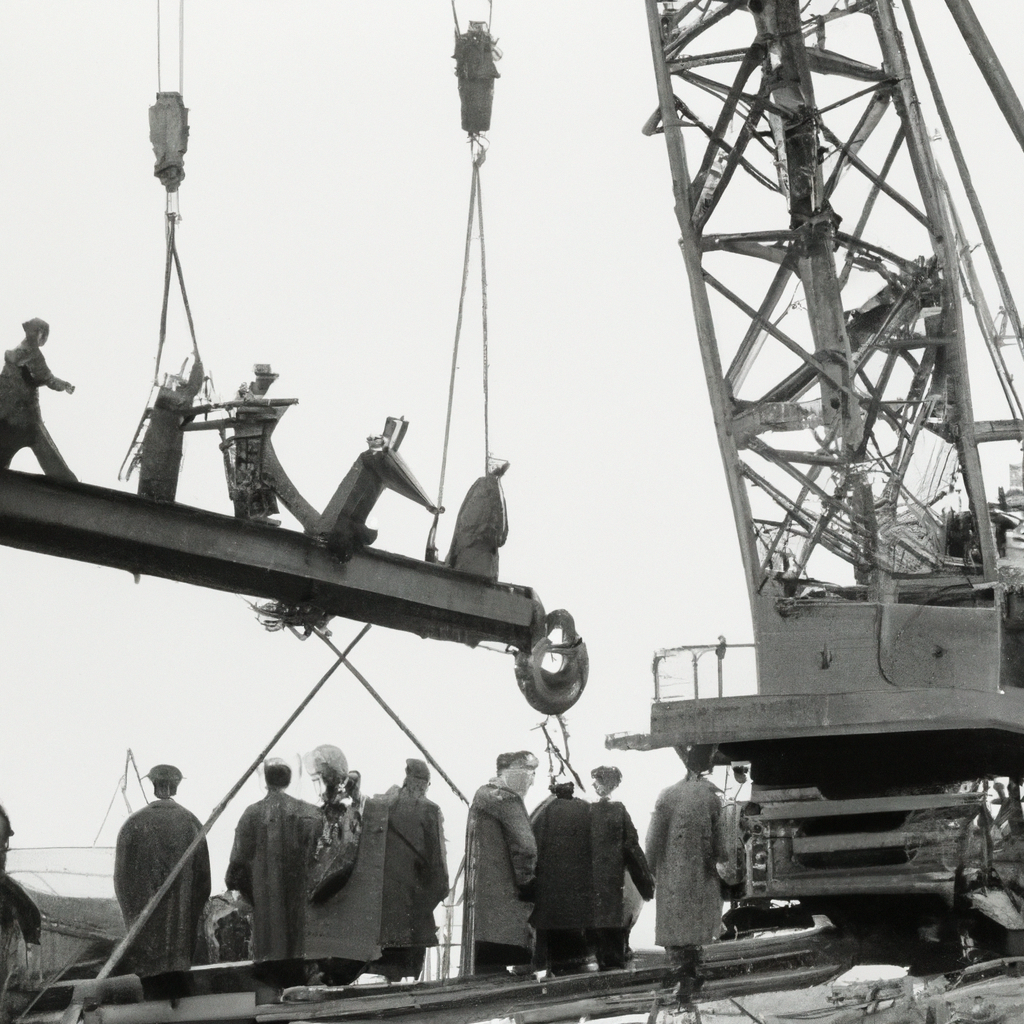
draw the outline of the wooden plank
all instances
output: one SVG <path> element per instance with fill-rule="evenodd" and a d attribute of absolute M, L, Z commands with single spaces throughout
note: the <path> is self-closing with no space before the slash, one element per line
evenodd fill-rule
<path fill-rule="evenodd" d="M 255 1019 L 261 1024 L 297 1020 L 355 1021 L 372 1017 L 415 1014 L 417 1019 L 449 1024 L 511 1016 L 529 1008 L 571 1003 L 581 999 L 604 1000 L 644 993 L 648 1007 L 656 991 L 674 989 L 678 970 L 666 961 L 662 966 L 638 971 L 618 971 L 536 979 L 532 976 L 517 979 L 509 975 L 461 978 L 450 982 L 423 983 L 407 987 L 357 986 L 320 993 L 310 989 L 310 1000 L 294 1000 L 260 1007 Z M 327 999 L 316 999 L 317 995 L 329 995 Z"/>
<path fill-rule="evenodd" d="M 164 1000 L 122 1005 L 103 1005 L 88 1013 L 87 1019 L 99 1024 L 186 1024 L 190 1022 L 213 1021 L 250 1020 L 255 1016 L 256 1006 L 254 992 L 239 992 L 181 998 L 172 1002 Z"/>
<path fill-rule="evenodd" d="M 412 632 L 422 636 L 471 643 L 489 640 L 529 650 L 537 601 L 531 588 L 498 583 L 418 560 L 367 548 L 343 564 L 313 539 L 295 531 L 263 525 L 183 505 L 159 503 L 122 492 L 78 483 L 61 483 L 36 475 L 0 470 L 0 544 L 294 605 L 311 604 L 330 614 Z"/>

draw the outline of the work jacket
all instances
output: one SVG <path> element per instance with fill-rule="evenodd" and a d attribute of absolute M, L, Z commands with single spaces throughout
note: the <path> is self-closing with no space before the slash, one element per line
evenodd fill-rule
<path fill-rule="evenodd" d="M 463 929 L 464 946 L 474 942 L 486 942 L 528 948 L 532 947 L 533 931 L 529 922 L 533 904 L 519 900 L 519 887 L 533 882 L 537 858 L 536 844 L 522 798 L 496 778 L 477 790 L 470 809 L 467 825 L 467 853 L 466 910 Z"/>

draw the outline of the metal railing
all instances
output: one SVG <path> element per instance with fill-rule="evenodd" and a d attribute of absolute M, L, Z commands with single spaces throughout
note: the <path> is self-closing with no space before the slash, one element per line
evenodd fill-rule
<path fill-rule="evenodd" d="M 710 653 L 716 656 L 716 685 L 714 694 L 707 693 L 708 685 L 705 679 L 704 696 L 749 695 L 757 692 L 756 668 L 751 657 L 744 657 L 737 668 L 741 669 L 747 681 L 741 684 L 739 688 L 729 687 L 734 692 L 726 693 L 724 662 L 728 652 L 743 649 L 754 653 L 755 643 L 730 644 L 721 635 L 715 644 L 684 645 L 655 651 L 652 666 L 655 702 L 667 699 L 701 699 L 701 659 Z M 672 675 L 669 667 L 672 663 L 689 657 L 691 673 L 685 677 L 679 674 Z M 692 694 L 688 683 L 692 677 Z"/>

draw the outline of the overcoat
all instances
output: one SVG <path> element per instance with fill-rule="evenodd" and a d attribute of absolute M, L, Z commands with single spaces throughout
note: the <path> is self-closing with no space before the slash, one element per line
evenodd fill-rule
<path fill-rule="evenodd" d="M 30 443 L 42 422 L 38 390 L 55 380 L 41 351 L 33 345 L 23 342 L 15 348 L 4 353 L 3 365 L 0 369 L 0 420 L 10 429 L 23 432 Z"/>
<path fill-rule="evenodd" d="M 463 933 L 464 949 L 472 942 L 485 942 L 529 948 L 533 940 L 533 932 L 529 922 L 532 904 L 518 899 L 518 886 L 529 884 L 534 878 L 537 856 L 536 843 L 522 798 L 496 778 L 477 790 L 470 808 L 467 825 L 467 865 L 466 904 L 469 912 L 464 914 Z"/>
<path fill-rule="evenodd" d="M 698 945 L 710 942 L 719 935 L 723 904 L 716 865 L 723 855 L 720 833 L 721 804 L 715 791 L 707 780 L 689 777 L 662 791 L 657 799 L 647 836 L 646 847 L 647 860 L 656 880 L 656 942 L 663 947 Z"/>
<path fill-rule="evenodd" d="M 238 822 L 225 880 L 228 888 L 238 890 L 253 906 L 252 956 L 255 961 L 302 958 L 306 899 L 306 868 L 309 846 L 320 819 L 319 808 L 272 788 L 263 799 L 244 810 Z"/>
<path fill-rule="evenodd" d="M 201 829 L 199 820 L 171 797 L 157 800 L 128 817 L 118 835 L 115 854 L 114 883 L 117 899 L 128 928 L 137 919 L 150 898 L 159 888 Z M 211 890 L 211 880 L 208 848 L 204 838 L 123 958 L 121 968 L 144 977 L 168 972 L 189 970 L 197 937 L 197 927 Z"/>
<path fill-rule="evenodd" d="M 536 899 L 531 921 L 538 930 L 560 929 L 582 930 L 593 926 L 594 899 L 591 842 L 591 804 L 575 797 L 563 798 L 548 801 L 533 818 L 533 829 L 537 844 Z M 621 872 L 618 885 L 621 891 Z"/>
<path fill-rule="evenodd" d="M 366 800 L 362 809 L 362 829 L 356 861 L 351 875 L 340 891 L 321 903 L 308 903 L 306 908 L 305 955 L 309 959 L 336 958 L 368 962 L 380 957 L 380 937 L 384 855 L 388 820 L 388 805 L 382 797 L 373 797 Z"/>
<path fill-rule="evenodd" d="M 389 806 L 384 862 L 383 898 L 380 943 L 382 947 L 437 945 L 437 937 L 433 911 L 447 893 L 449 888 L 442 815 L 439 806 L 424 797 L 418 799 L 403 788 L 385 796 Z"/>
<path fill-rule="evenodd" d="M 591 805 L 591 841 L 594 894 L 594 910 L 592 928 L 620 928 L 625 926 L 628 918 L 638 911 L 631 905 L 628 913 L 624 904 L 625 877 L 627 870 L 637 892 L 646 901 L 654 896 L 654 879 L 639 841 L 637 832 L 624 805 L 615 801 L 603 800 Z"/>

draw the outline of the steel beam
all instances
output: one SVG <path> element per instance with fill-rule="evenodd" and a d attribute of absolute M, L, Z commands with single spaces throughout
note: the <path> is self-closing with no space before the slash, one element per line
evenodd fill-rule
<path fill-rule="evenodd" d="M 309 536 L 179 504 L 152 501 L 123 492 L 7 470 L 0 472 L 0 544 L 293 605 L 310 605 L 329 614 L 416 633 L 420 636 L 469 643 L 493 641 L 529 651 L 535 638 L 533 625 L 540 606 L 531 588 L 499 583 L 407 557 L 364 548 L 342 563 Z"/>

